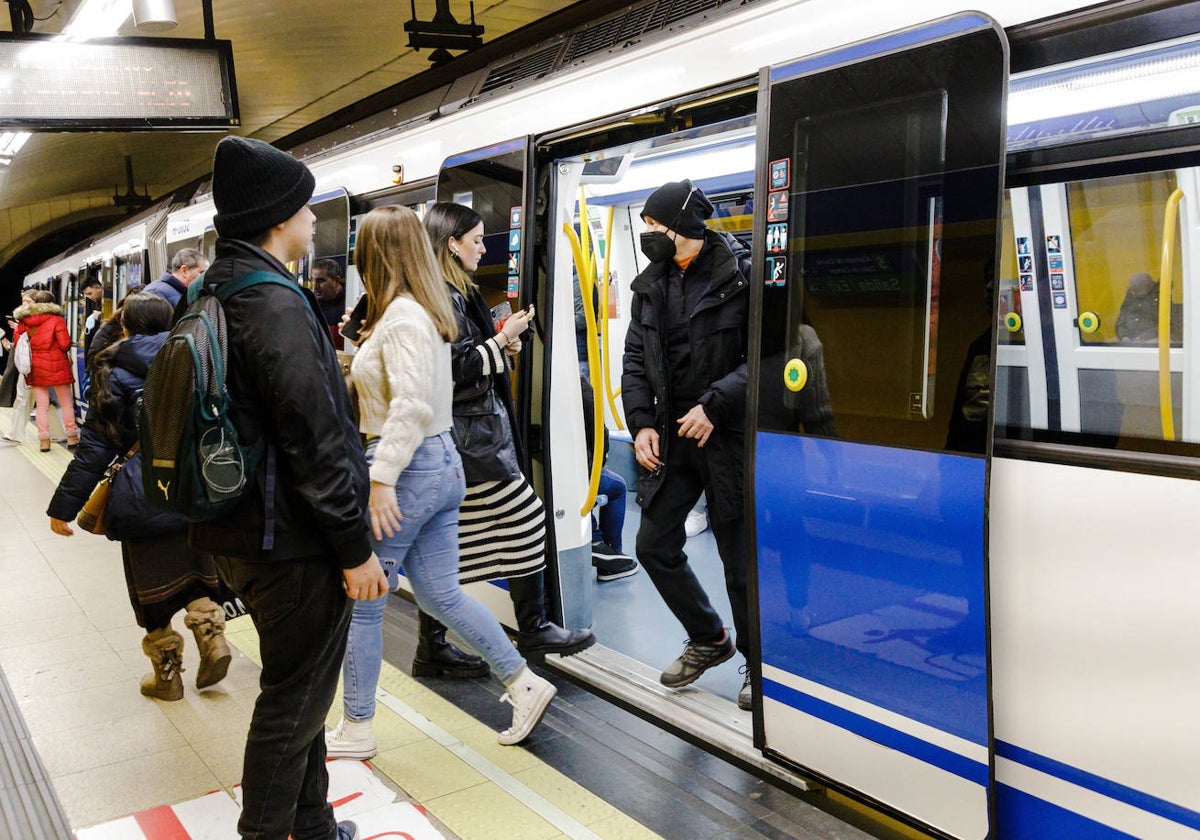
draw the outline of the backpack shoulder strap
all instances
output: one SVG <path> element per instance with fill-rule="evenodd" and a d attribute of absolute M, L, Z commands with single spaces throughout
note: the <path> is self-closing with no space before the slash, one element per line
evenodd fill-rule
<path fill-rule="evenodd" d="M 263 284 L 272 284 L 286 287 L 292 290 L 306 300 L 298 284 L 267 270 L 257 270 L 239 276 L 231 280 L 211 286 L 213 292 L 222 303 L 232 296 L 252 286 Z"/>

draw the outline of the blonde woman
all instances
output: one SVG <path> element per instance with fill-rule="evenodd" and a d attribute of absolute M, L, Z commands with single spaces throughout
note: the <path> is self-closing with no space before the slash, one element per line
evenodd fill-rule
<path fill-rule="evenodd" d="M 358 227 L 355 261 L 368 295 L 367 312 L 352 370 L 358 394 L 361 431 L 368 436 L 367 454 L 371 480 L 369 511 L 373 549 L 385 564 L 393 560 L 404 570 L 420 607 L 451 628 L 482 656 L 507 689 L 504 698 L 513 705 L 512 725 L 498 735 L 501 745 L 518 744 L 538 725 L 557 689 L 530 670 L 495 618 L 479 603 L 465 594 L 459 585 L 458 512 L 465 493 L 462 463 L 450 433 L 452 393 L 450 342 L 458 333 L 450 298 L 435 265 L 429 242 L 415 212 L 395 205 L 371 211 Z M 377 751 L 372 725 L 382 653 L 382 618 L 387 599 L 355 602 L 344 665 L 344 719 L 326 738 L 330 757 L 368 758 Z"/>
<path fill-rule="evenodd" d="M 435 203 L 424 220 L 453 305 L 458 330 L 452 348 L 454 436 L 463 462 L 468 492 L 459 516 L 460 580 L 465 583 L 506 578 L 518 625 L 517 648 L 527 658 L 540 662 L 546 654 L 573 655 L 595 643 L 591 630 L 562 628 L 548 619 L 545 603 L 545 508 L 521 470 L 521 440 L 517 434 L 508 372 L 512 358 L 522 349 L 521 337 L 533 317 L 533 307 L 515 313 L 497 328 L 481 291 L 472 278 L 485 252 L 483 218 L 471 208 L 455 203 Z M 441 627 L 422 617 L 413 671 L 416 676 L 472 676 L 471 662 L 459 660 L 453 647 L 445 643 Z"/>

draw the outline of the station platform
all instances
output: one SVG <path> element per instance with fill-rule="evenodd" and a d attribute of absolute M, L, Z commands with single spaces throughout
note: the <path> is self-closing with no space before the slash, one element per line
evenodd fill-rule
<path fill-rule="evenodd" d="M 196 651 L 189 633 L 184 660 L 185 697 L 174 703 L 141 696 L 137 683 L 149 668 L 126 593 L 118 544 L 79 530 L 69 539 L 51 533 L 45 507 L 71 455 L 61 443 L 40 454 L 31 426 L 24 444 L 0 444 L 0 747 L 0 837 L 112 840 L 235 838 L 244 739 L 258 690 L 257 637 L 249 618 L 234 619 L 226 629 L 235 657 L 225 681 L 201 692 L 195 689 Z M 804 838 L 846 840 L 882 835 L 852 811 L 837 814 L 750 775 L 546 670 L 560 692 L 546 719 L 522 747 L 500 747 L 495 736 L 511 715 L 497 680 L 415 680 L 406 674 L 416 643 L 416 607 L 393 594 L 385 620 L 385 653 L 376 726 L 380 753 L 369 762 L 331 761 L 331 798 L 339 817 L 358 820 L 364 837 L 454 838 Z M 340 718 L 339 702 L 327 718 L 331 726 Z M 5 429 L 9 409 L 0 409 Z"/>

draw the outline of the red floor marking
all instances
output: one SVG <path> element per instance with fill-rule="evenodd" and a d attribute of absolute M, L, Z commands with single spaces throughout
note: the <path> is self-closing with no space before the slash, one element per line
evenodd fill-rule
<path fill-rule="evenodd" d="M 134 815 L 135 819 L 148 840 L 191 840 L 191 836 L 182 824 L 170 806 L 165 805 Z"/>
<path fill-rule="evenodd" d="M 362 796 L 362 792 L 356 792 L 337 800 L 331 801 L 330 804 L 333 808 L 338 808 Z"/>

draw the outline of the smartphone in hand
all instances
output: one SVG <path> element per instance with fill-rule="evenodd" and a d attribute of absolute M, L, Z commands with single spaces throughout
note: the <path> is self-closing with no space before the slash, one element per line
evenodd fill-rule
<path fill-rule="evenodd" d="M 357 342 L 367 310 L 368 297 L 364 294 L 360 298 L 350 315 L 349 320 L 339 329 L 343 337 L 353 342 Z"/>
<path fill-rule="evenodd" d="M 505 320 L 512 315 L 512 308 L 510 302 L 504 301 L 491 308 L 491 314 L 497 331 L 502 327 Z"/>

